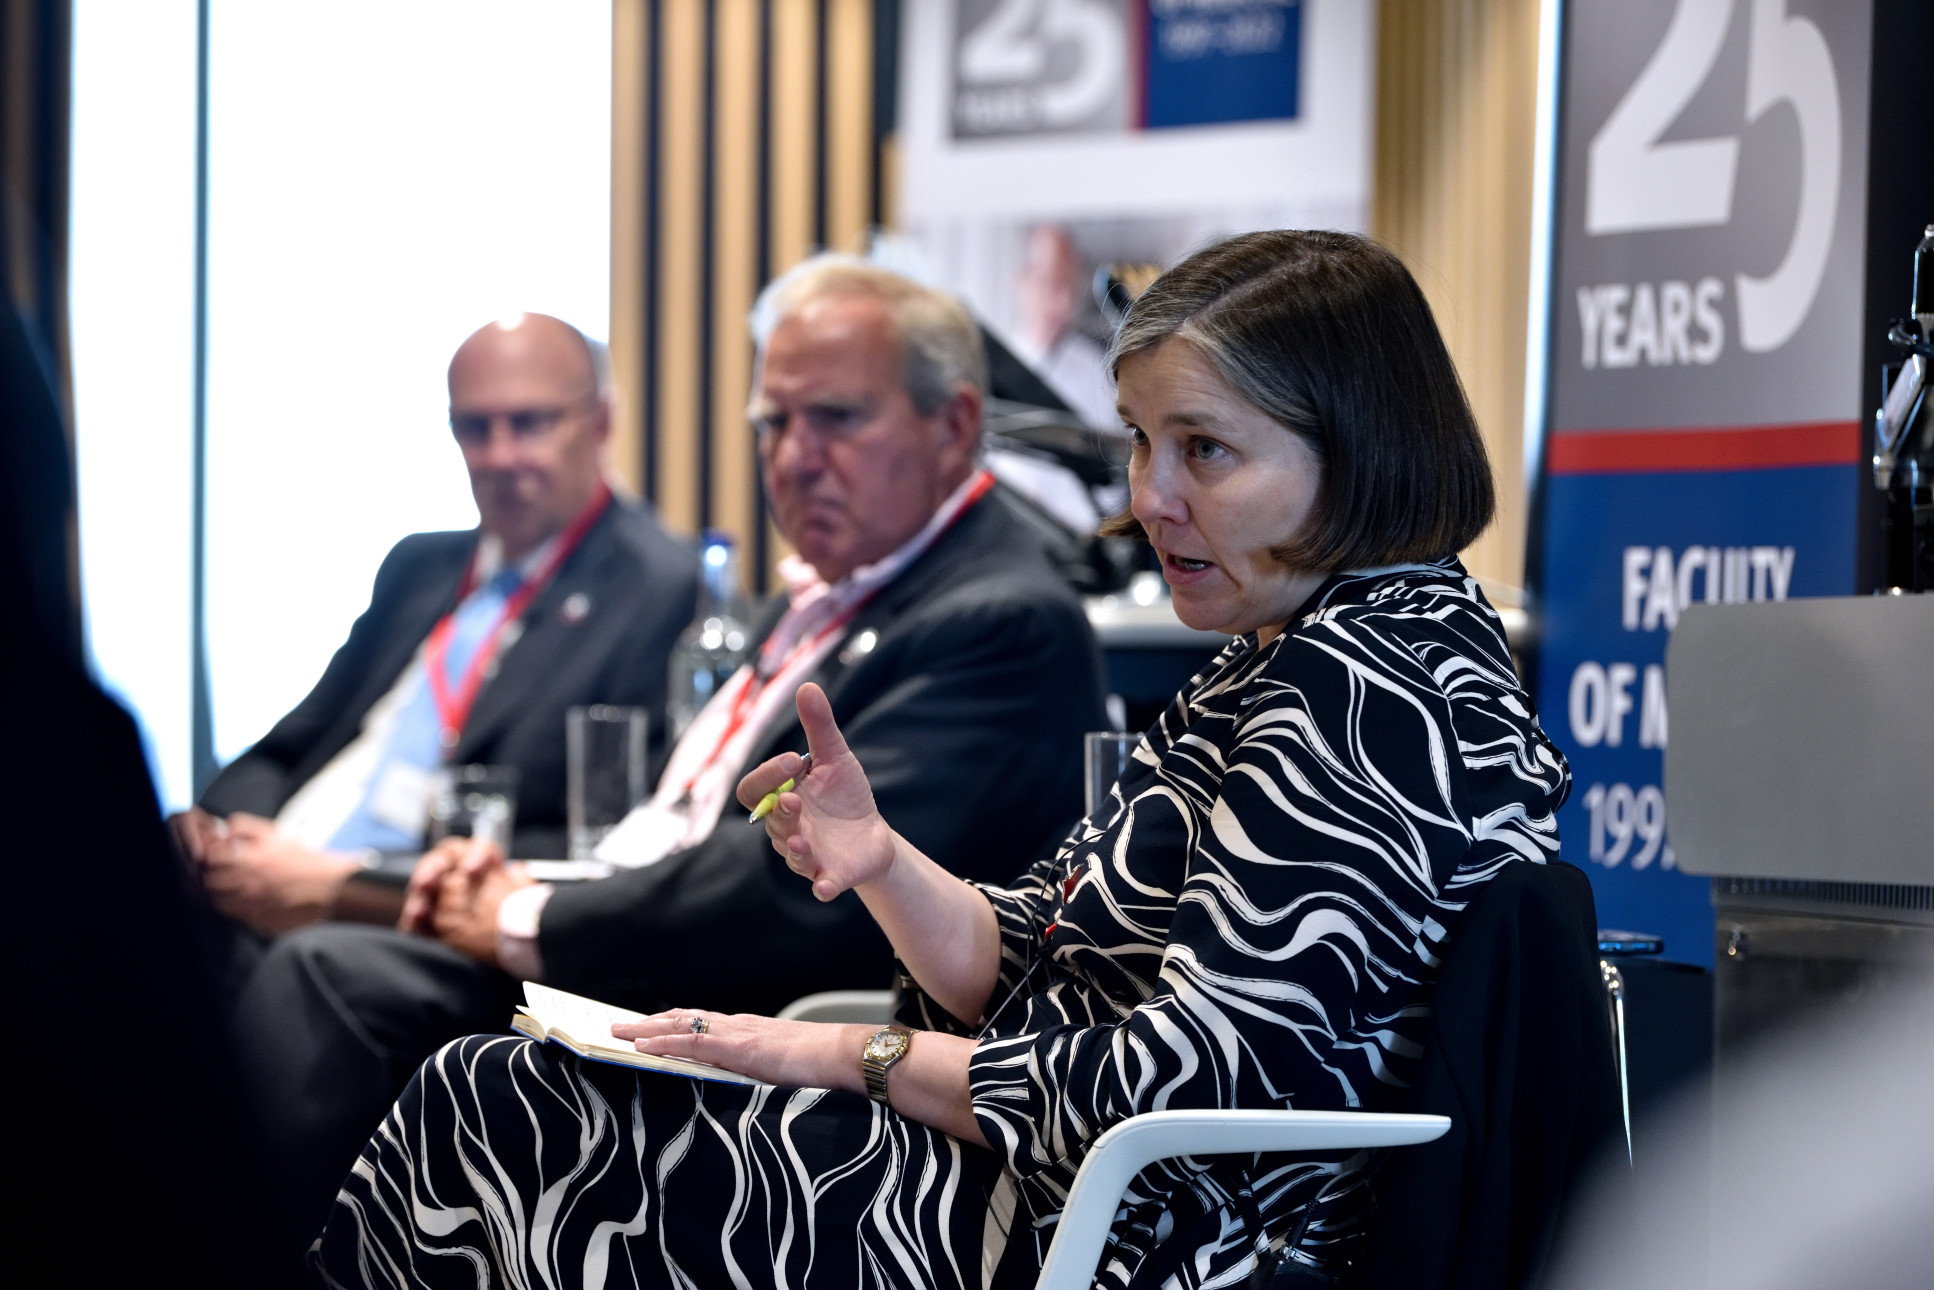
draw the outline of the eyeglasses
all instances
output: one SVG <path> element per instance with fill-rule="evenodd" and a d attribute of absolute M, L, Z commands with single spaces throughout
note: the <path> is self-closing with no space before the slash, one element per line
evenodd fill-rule
<path fill-rule="evenodd" d="M 811 405 L 793 413 L 772 409 L 752 415 L 751 420 L 760 449 L 769 451 L 785 436 L 803 427 L 823 444 L 850 440 L 875 420 L 876 408 L 866 403 L 850 405 L 828 403 Z"/>
<path fill-rule="evenodd" d="M 500 413 L 451 412 L 450 423 L 452 434 L 459 444 L 467 447 L 482 446 L 489 442 L 494 425 L 499 419 L 507 423 L 514 439 L 528 442 L 540 440 L 548 436 L 561 421 L 590 402 L 589 398 L 561 407 L 517 409 Z"/>

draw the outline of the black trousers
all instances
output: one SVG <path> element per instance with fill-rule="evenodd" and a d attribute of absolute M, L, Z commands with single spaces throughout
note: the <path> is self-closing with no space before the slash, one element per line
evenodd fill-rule
<path fill-rule="evenodd" d="M 287 1242 L 300 1251 L 321 1231 L 343 1180 L 396 1098 L 424 1060 L 451 1039 L 477 1033 L 505 1033 L 522 989 L 512 978 L 436 941 L 363 924 L 323 923 L 285 935 L 271 943 L 241 987 L 234 1014 L 236 1044 L 274 1174 Z"/>

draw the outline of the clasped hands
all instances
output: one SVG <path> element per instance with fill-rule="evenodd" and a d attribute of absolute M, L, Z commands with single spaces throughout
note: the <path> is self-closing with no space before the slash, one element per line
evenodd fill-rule
<path fill-rule="evenodd" d="M 445 839 L 420 858 L 412 873 L 397 926 L 401 931 L 433 937 L 486 963 L 496 966 L 498 916 L 503 901 L 512 891 L 535 883 L 522 865 L 508 862 L 501 847 L 491 840 L 456 837 Z"/>
<path fill-rule="evenodd" d="M 269 938 L 327 917 L 345 880 L 361 866 L 355 858 L 308 848 L 282 833 L 270 819 L 238 811 L 223 820 L 195 807 L 169 818 L 177 845 L 219 910 Z"/>

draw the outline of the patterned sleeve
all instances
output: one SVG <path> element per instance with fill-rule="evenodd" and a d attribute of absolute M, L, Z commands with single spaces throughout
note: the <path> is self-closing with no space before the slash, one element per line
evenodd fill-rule
<path fill-rule="evenodd" d="M 1155 1109 L 1219 1107 L 1377 1108 L 1418 1053 L 1429 996 L 1423 992 L 1449 912 L 1440 894 L 1454 872 L 1486 851 L 1501 857 L 1521 846 L 1515 837 L 1488 838 L 1471 817 L 1469 786 L 1441 666 L 1410 630 L 1379 629 L 1372 615 L 1338 614 L 1284 639 L 1265 669 L 1228 700 L 1227 762 L 1202 779 L 1208 799 L 1186 812 L 1187 783 L 1136 798 L 1132 810 L 1171 813 L 1168 829 L 1187 853 L 1154 990 L 1140 1005 L 1113 1015 L 1083 1016 L 1070 1007 L 1036 1009 L 1033 1032 L 981 1043 L 969 1068 L 973 1103 L 981 1130 L 1019 1176 L 1077 1163 L 1088 1142 L 1125 1117 Z M 998 904 L 1006 947 L 1039 933 L 1040 913 Z M 1424 642 L 1446 634 L 1426 623 Z"/>

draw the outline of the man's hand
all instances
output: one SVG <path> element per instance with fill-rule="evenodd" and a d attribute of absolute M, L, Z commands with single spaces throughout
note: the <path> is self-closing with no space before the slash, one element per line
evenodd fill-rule
<path fill-rule="evenodd" d="M 535 883 L 520 865 L 507 864 L 500 849 L 488 842 L 471 845 L 454 863 L 447 866 L 441 876 L 430 921 L 436 938 L 490 966 L 498 966 L 497 947 L 498 913 L 503 900 L 512 891 Z"/>
<path fill-rule="evenodd" d="M 476 841 L 466 837 L 447 837 L 418 859 L 407 886 L 404 907 L 396 925 L 400 931 L 428 936 L 436 936 L 434 917 L 445 876 L 458 868 L 465 857 L 480 847 L 495 855 L 498 863 L 502 863 L 502 854 L 493 843 Z"/>
<path fill-rule="evenodd" d="M 238 812 L 228 818 L 226 833 L 207 842 L 202 867 L 203 883 L 219 910 L 269 937 L 318 921 L 327 915 L 346 879 L 361 868 L 354 858 L 308 849 L 281 834 L 270 820 Z"/>
<path fill-rule="evenodd" d="M 207 864 L 210 849 L 227 836 L 226 822 L 196 806 L 170 816 L 168 820 L 172 836 L 184 860 L 198 872 Z"/>

